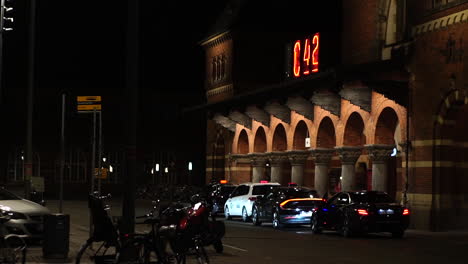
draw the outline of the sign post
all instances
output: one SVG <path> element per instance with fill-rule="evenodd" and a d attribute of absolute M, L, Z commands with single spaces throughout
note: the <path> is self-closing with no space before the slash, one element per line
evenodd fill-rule
<path fill-rule="evenodd" d="M 101 146 L 101 139 L 102 135 L 101 132 L 102 120 L 101 109 L 102 111 L 101 104 L 101 96 L 77 96 L 77 109 L 78 113 L 93 113 L 93 127 L 92 146 L 91 169 L 91 184 L 90 188 L 91 192 L 89 193 L 93 194 L 95 190 L 95 185 L 94 183 L 96 178 L 98 178 L 100 183 L 100 169 L 98 169 L 98 176 L 95 175 L 95 166 L 96 152 L 95 154 L 96 146 L 96 116 L 98 111 L 99 113 L 100 122 L 99 145 L 99 158 L 100 160 Z M 89 227 L 90 237 L 93 233 L 92 216 L 90 211 L 89 217 L 90 229 Z M 100 161 L 98 161 L 98 168 L 100 168 Z M 100 184 L 99 185 L 99 195 L 100 193 Z"/>

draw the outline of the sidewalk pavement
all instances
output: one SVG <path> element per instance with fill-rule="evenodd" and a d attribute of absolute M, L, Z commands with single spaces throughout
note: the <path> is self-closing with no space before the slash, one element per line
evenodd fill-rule
<path fill-rule="evenodd" d="M 35 264 L 44 263 L 75 263 L 75 257 L 81 246 L 89 237 L 89 223 L 90 217 L 87 202 L 86 200 L 65 200 L 62 204 L 63 212 L 61 213 L 70 215 L 69 253 L 68 254 L 68 259 L 52 259 L 43 257 L 42 246 L 39 244 L 33 244 L 28 247 L 27 258 L 27 263 Z M 137 200 L 135 204 L 135 215 L 144 215 L 151 207 L 151 201 L 141 200 Z M 110 212 L 112 216 L 121 216 L 122 209 L 121 205 L 122 203 L 120 198 L 111 198 L 109 201 L 111 208 Z M 59 213 L 59 200 L 46 200 L 46 206 L 50 209 L 52 213 Z"/>

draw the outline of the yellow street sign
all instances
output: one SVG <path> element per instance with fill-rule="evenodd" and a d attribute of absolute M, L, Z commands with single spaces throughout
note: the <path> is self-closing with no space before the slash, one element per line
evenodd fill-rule
<path fill-rule="evenodd" d="M 101 96 L 77 96 L 77 102 L 101 102 Z"/>
<path fill-rule="evenodd" d="M 101 109 L 101 105 L 99 104 L 88 104 L 84 105 L 77 105 L 77 110 L 80 111 L 94 111 L 92 110 L 100 111 Z"/>

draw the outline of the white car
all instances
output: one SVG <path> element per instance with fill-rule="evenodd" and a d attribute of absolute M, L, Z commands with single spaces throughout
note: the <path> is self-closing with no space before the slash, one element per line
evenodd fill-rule
<path fill-rule="evenodd" d="M 268 193 L 275 188 L 280 187 L 280 183 L 272 183 L 269 182 L 265 183 L 246 183 L 240 184 L 237 188 L 233 190 L 226 202 L 225 201 L 224 210 L 225 218 L 229 220 L 234 216 L 242 216 L 242 219 L 244 222 L 249 221 L 252 215 L 252 209 L 254 202 L 258 197 L 258 196 L 262 196 Z"/>
<path fill-rule="evenodd" d="M 0 187 L 0 215 L 5 215 L 9 216 L 10 220 L 4 224 L 8 233 L 24 236 L 28 238 L 41 238 L 43 233 L 43 222 L 44 216 L 51 213 L 49 209 L 37 203 L 22 198 Z"/>

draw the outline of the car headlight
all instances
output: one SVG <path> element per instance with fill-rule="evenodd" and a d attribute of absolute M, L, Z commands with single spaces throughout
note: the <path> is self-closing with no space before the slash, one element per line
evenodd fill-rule
<path fill-rule="evenodd" d="M 24 215 L 24 214 L 12 211 L 7 212 L 7 215 L 9 215 L 11 219 L 26 219 L 26 215 Z"/>

